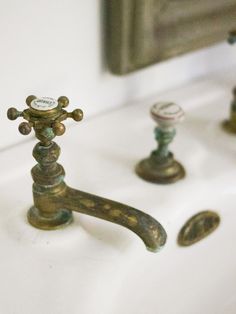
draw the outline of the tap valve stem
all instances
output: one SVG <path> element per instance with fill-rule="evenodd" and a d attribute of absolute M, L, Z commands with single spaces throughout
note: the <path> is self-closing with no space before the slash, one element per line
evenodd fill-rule
<path fill-rule="evenodd" d="M 145 180 L 153 183 L 166 184 L 175 182 L 181 179 L 185 176 L 185 171 L 182 165 L 174 159 L 174 155 L 169 150 L 169 145 L 172 141 L 176 133 L 175 125 L 183 121 L 185 116 L 184 111 L 177 105 L 173 103 L 169 102 L 161 102 L 153 105 L 150 110 L 151 116 L 157 124 L 157 126 L 155 129 L 155 138 L 158 144 L 157 149 L 153 151 L 149 157 L 145 159 L 138 163 L 136 167 L 136 172 L 138 176 Z"/>

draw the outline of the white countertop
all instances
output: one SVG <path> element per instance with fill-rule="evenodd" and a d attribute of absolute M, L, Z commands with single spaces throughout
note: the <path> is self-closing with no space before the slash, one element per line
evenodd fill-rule
<path fill-rule="evenodd" d="M 235 227 L 236 173 L 236 137 L 223 133 L 219 123 L 228 116 L 231 92 L 235 77 L 235 69 L 207 77 L 175 90 L 151 97 L 137 104 L 133 104 L 105 114 L 86 120 L 86 111 L 84 121 L 70 127 L 64 136 L 56 139 L 62 150 L 60 161 L 66 170 L 66 182 L 73 187 L 131 205 L 150 214 L 163 224 L 168 234 L 168 242 L 161 252 L 155 254 L 148 252 L 140 239 L 127 229 L 105 221 L 75 213 L 74 223 L 65 229 L 54 231 L 43 231 L 35 229 L 27 223 L 26 213 L 32 202 L 30 169 L 35 163 L 31 155 L 35 143 L 33 139 L 5 151 L 1 152 L 1 175 L 0 184 L 1 206 L 0 233 L 1 254 L 0 271 L 0 314 L 7 314 L 153 314 L 194 314 L 205 313 L 209 314 L 236 313 L 235 291 L 236 287 L 236 251 L 233 241 L 236 235 Z M 170 186 L 161 186 L 145 182 L 138 178 L 134 172 L 134 167 L 139 160 L 149 155 L 150 151 L 155 148 L 153 129 L 155 125 L 149 115 L 149 108 L 152 102 L 169 100 L 176 102 L 186 110 L 186 121 L 177 128 L 177 135 L 171 148 L 178 160 L 185 166 L 187 177 L 183 180 Z M 210 236 L 197 244 L 185 249 L 178 247 L 176 243 L 177 234 L 187 219 L 197 212 L 207 209 L 217 210 L 222 219 L 220 227 Z M 11 124 L 17 133 L 18 121 Z"/>

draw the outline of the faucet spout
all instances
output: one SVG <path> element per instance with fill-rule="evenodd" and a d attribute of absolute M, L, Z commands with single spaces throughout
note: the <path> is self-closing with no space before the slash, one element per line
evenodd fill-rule
<path fill-rule="evenodd" d="M 127 228 L 137 234 L 143 241 L 147 249 L 154 252 L 158 251 L 162 247 L 163 247 L 166 241 L 166 233 L 161 224 L 149 215 L 141 211 L 126 205 L 104 198 L 84 192 L 67 187 L 64 195 L 59 202 L 59 204 L 63 204 L 64 208 L 106 220 L 120 225 Z"/>
<path fill-rule="evenodd" d="M 38 228 L 45 229 L 54 229 L 63 224 L 67 224 L 68 220 L 71 220 L 71 211 L 74 211 L 92 216 L 115 223 L 127 228 L 137 234 L 143 241 L 149 251 L 156 252 L 164 246 L 167 236 L 165 230 L 159 222 L 149 215 L 141 211 L 126 205 L 104 198 L 91 194 L 74 189 L 69 187 L 63 182 L 59 189 L 53 189 L 50 194 L 48 188 L 46 193 L 39 191 L 38 186 L 34 185 L 33 193 L 35 206 L 30 209 L 28 216 L 30 223 Z"/>

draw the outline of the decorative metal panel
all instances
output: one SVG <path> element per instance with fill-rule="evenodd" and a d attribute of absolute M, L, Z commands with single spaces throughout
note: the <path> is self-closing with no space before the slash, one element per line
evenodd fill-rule
<path fill-rule="evenodd" d="M 112 72 L 118 74 L 124 74 L 166 59 L 191 51 L 214 44 L 227 38 L 227 33 L 232 29 L 236 27 L 236 0 L 105 0 L 107 11 L 106 25 L 107 31 L 107 53 L 109 66 Z"/>

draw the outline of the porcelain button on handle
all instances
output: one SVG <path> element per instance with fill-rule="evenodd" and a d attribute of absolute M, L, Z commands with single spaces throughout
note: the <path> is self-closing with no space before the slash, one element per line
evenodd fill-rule
<path fill-rule="evenodd" d="M 173 127 L 184 120 L 185 114 L 182 108 L 176 104 L 171 102 L 158 102 L 151 107 L 151 111 L 150 112 L 153 119 L 158 123 L 160 127 Z"/>

